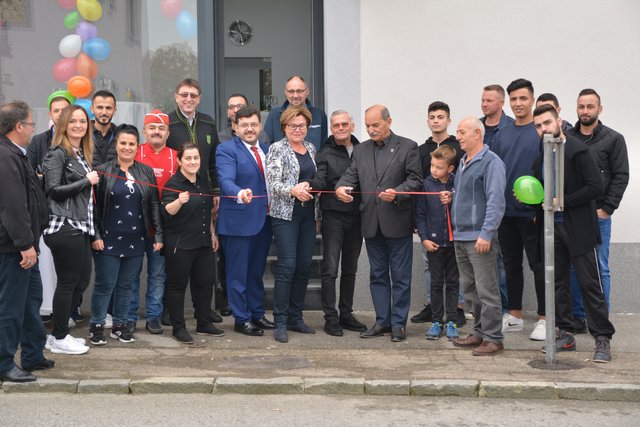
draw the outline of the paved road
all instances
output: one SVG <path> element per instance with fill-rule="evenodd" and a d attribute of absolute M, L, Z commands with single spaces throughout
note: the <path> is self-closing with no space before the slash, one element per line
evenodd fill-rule
<path fill-rule="evenodd" d="M 32 426 L 36 425 L 75 426 L 184 426 L 207 425 L 242 426 L 372 426 L 404 426 L 437 425 L 441 426 L 546 425 L 578 426 L 594 425 L 638 426 L 640 407 L 637 403 L 530 400 L 441 398 L 375 396 L 307 396 L 187 395 L 142 395 L 130 396 L 108 395 L 25 394 L 19 395 L 0 394 L 0 426 Z"/>

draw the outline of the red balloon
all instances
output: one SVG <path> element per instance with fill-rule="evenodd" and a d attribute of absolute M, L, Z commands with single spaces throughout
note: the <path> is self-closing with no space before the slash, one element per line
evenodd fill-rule
<path fill-rule="evenodd" d="M 73 95 L 77 98 L 81 98 L 85 97 L 91 93 L 92 89 L 92 84 L 90 80 L 83 76 L 77 75 L 72 77 L 71 77 L 67 83 L 67 90 Z"/>
<path fill-rule="evenodd" d="M 52 69 L 52 73 L 54 78 L 58 81 L 62 83 L 66 82 L 73 76 L 77 74 L 76 58 L 64 58 L 55 63 Z"/>
<path fill-rule="evenodd" d="M 182 9 L 183 4 L 183 0 L 162 0 L 160 6 L 161 11 L 164 17 L 168 19 L 175 19 Z"/>
<path fill-rule="evenodd" d="M 70 10 L 75 8 L 76 6 L 76 0 L 57 0 L 58 5 L 64 9 Z"/>
<path fill-rule="evenodd" d="M 85 77 L 89 79 L 93 79 L 97 76 L 98 72 L 98 67 L 95 61 L 85 53 L 81 52 L 77 57 L 77 61 L 76 65 L 78 74 Z"/>

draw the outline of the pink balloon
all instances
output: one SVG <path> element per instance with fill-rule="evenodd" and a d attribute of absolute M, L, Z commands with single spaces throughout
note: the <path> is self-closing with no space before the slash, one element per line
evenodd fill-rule
<path fill-rule="evenodd" d="M 83 42 L 96 37 L 98 33 L 97 28 L 93 24 L 83 21 L 78 24 L 76 28 L 76 34 L 80 36 Z"/>
<path fill-rule="evenodd" d="M 77 74 L 76 59 L 75 57 L 73 58 L 66 58 L 62 59 L 55 63 L 52 69 L 52 74 L 55 79 L 60 82 L 63 83 L 67 82 L 71 77 Z"/>
<path fill-rule="evenodd" d="M 76 0 L 57 0 L 58 5 L 64 9 L 70 10 L 75 8 L 76 6 Z"/>
<path fill-rule="evenodd" d="M 182 9 L 183 4 L 183 0 L 162 0 L 160 6 L 161 11 L 164 17 L 168 19 L 175 19 Z"/>

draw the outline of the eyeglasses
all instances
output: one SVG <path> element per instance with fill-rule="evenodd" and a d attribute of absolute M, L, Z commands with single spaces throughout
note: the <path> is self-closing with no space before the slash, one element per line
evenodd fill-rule
<path fill-rule="evenodd" d="M 231 104 L 227 106 L 227 109 L 231 110 L 234 109 L 239 109 L 246 105 L 244 104 L 237 104 L 233 105 Z"/>
<path fill-rule="evenodd" d="M 181 92 L 183 93 L 178 93 L 178 96 L 182 98 L 183 99 L 189 98 L 196 99 L 200 97 L 200 94 L 195 93 Z"/>
<path fill-rule="evenodd" d="M 308 90 L 306 89 L 286 89 L 286 92 L 291 95 L 297 94 L 299 95 L 303 94 Z"/>
<path fill-rule="evenodd" d="M 250 128 L 255 129 L 259 128 L 260 124 L 261 123 L 242 123 L 237 125 L 237 127 L 241 129 L 246 129 Z"/>
<path fill-rule="evenodd" d="M 34 122 L 32 122 L 20 121 L 20 123 L 26 126 L 27 126 L 27 125 L 35 128 L 36 123 Z"/>
<path fill-rule="evenodd" d="M 336 123 L 332 124 L 332 128 L 340 128 L 344 127 L 347 128 L 351 125 L 350 124 L 349 122 L 343 122 L 339 123 Z"/>
<path fill-rule="evenodd" d="M 289 130 L 293 131 L 297 130 L 296 129 L 301 131 L 306 129 L 307 128 L 307 124 L 301 124 L 297 125 L 293 124 L 287 124 L 286 126 Z"/>

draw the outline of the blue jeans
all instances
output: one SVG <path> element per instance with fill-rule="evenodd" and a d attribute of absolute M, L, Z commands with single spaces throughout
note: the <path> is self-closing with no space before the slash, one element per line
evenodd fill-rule
<path fill-rule="evenodd" d="M 600 274 L 600 280 L 602 289 L 607 305 L 610 311 L 610 278 L 609 259 L 611 232 L 611 226 L 612 222 L 611 217 L 604 219 L 598 218 L 602 243 L 597 246 L 598 260 L 598 266 Z M 585 313 L 580 286 L 573 264 L 570 271 L 570 284 L 572 297 L 573 317 L 580 319 L 585 319 Z"/>
<path fill-rule="evenodd" d="M 95 280 L 91 303 L 91 315 L 90 324 L 95 325 L 104 325 L 110 299 L 113 293 L 113 325 L 122 325 L 126 324 L 131 298 L 131 294 L 136 277 L 139 277 L 141 271 L 143 256 L 125 257 L 120 257 L 95 253 L 94 257 L 95 269 Z"/>
<path fill-rule="evenodd" d="M 163 305 L 162 301 L 165 287 L 166 276 L 165 263 L 165 259 L 160 251 L 153 251 L 153 239 L 147 239 L 146 245 L 147 267 L 147 285 L 145 301 L 145 320 L 160 319 L 163 309 Z M 140 276 L 138 275 L 135 279 L 133 286 L 129 311 L 128 316 L 128 320 L 136 322 L 138 319 Z"/>
<path fill-rule="evenodd" d="M 376 325 L 384 327 L 405 327 L 410 306 L 413 244 L 413 239 L 411 235 L 400 238 L 385 238 L 379 229 L 376 236 L 365 240 L 370 266 L 370 289 L 376 316 Z"/>
<path fill-rule="evenodd" d="M 313 204 L 304 208 L 297 203 L 295 204 L 291 221 L 272 217 L 272 229 L 275 240 L 277 256 L 277 265 L 275 277 L 273 300 L 274 316 L 274 321 L 277 328 L 283 328 L 289 325 L 295 325 L 303 322 L 302 312 L 305 299 L 316 236 L 316 229 Z"/>
<path fill-rule="evenodd" d="M 39 310 L 42 300 L 42 285 L 39 267 L 37 263 L 30 269 L 23 269 L 19 264 L 22 258 L 20 252 L 0 253 L 0 374 L 15 368 L 14 357 L 19 343 L 21 347 L 21 366 L 26 367 L 33 366 L 44 360 L 43 350 L 46 338 L 46 333 L 40 317 Z"/>

